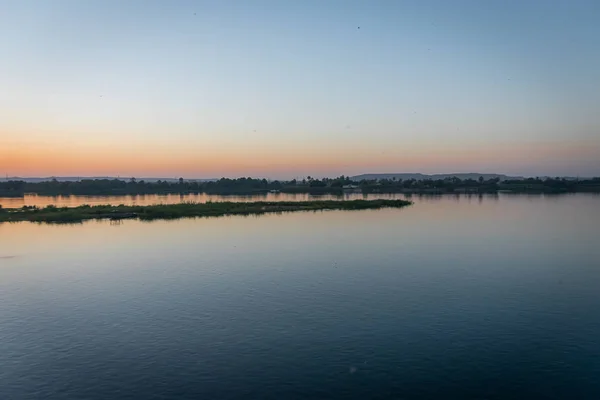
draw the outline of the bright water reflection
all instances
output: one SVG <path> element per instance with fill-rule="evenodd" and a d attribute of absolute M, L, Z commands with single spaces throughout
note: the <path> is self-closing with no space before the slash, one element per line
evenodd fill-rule
<path fill-rule="evenodd" d="M 89 196 L 50 196 L 28 195 L 21 197 L 0 197 L 0 205 L 6 208 L 19 208 L 25 205 L 43 207 L 50 205 L 61 207 L 75 207 L 85 204 L 138 205 L 173 204 L 185 202 L 227 201 L 238 202 L 267 201 L 299 201 L 322 200 L 385 199 L 408 199 L 414 201 L 437 201 L 444 199 L 451 201 L 470 201 L 496 200 L 501 197 L 519 196 L 525 198 L 535 198 L 544 197 L 544 195 L 525 195 L 521 194 L 515 195 L 508 194 L 458 195 L 419 195 L 391 194 L 365 194 L 353 192 L 349 192 L 339 195 L 327 194 L 323 195 L 275 193 L 268 193 L 260 195 L 226 195 L 191 194 L 181 195 L 177 194 L 161 195 L 153 194 L 149 195 Z M 546 197 L 556 197 L 556 195 L 546 195 Z"/>

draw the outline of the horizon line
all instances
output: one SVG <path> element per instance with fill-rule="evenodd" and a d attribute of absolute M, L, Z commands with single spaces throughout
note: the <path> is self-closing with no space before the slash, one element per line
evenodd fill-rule
<path fill-rule="evenodd" d="M 203 177 L 169 177 L 159 176 L 97 175 L 70 175 L 28 176 L 10 176 L 6 175 L 0 179 L 4 181 L 23 179 L 45 179 L 49 180 L 56 179 L 69 179 L 73 180 L 96 179 L 109 179 L 128 180 L 133 178 L 137 180 L 177 180 L 181 178 L 185 180 L 199 180 L 212 181 L 224 178 L 229 179 L 251 178 L 256 179 L 285 180 L 302 179 L 311 177 L 315 174 L 308 174 L 306 175 L 300 175 L 290 178 L 273 178 L 265 176 L 258 176 L 242 175 L 234 177 L 228 176 L 213 177 L 209 178 Z M 409 172 L 367 172 L 363 173 L 350 175 L 343 174 L 332 176 L 328 176 L 315 177 L 317 179 L 336 178 L 342 176 L 351 178 L 366 175 L 420 175 L 427 176 L 450 175 L 478 175 L 482 176 L 493 175 L 504 176 L 510 178 L 543 178 L 547 177 L 556 178 L 595 178 L 595 175 L 554 175 L 550 174 L 540 175 L 531 175 L 525 174 L 521 175 L 490 172 L 486 173 L 476 172 L 459 172 L 437 173 Z"/>

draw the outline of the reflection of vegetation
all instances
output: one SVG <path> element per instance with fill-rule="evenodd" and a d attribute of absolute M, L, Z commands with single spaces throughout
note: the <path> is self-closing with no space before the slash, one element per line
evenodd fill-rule
<path fill-rule="evenodd" d="M 77 222 L 90 219 L 99 219 L 108 218 L 112 220 L 119 220 L 129 218 L 138 218 L 143 220 L 166 219 L 172 219 L 188 217 L 201 217 L 231 215 L 241 215 L 299 211 L 336 210 L 351 210 L 374 209 L 388 207 L 403 207 L 412 203 L 404 200 L 354 200 L 352 201 L 317 201 L 295 202 L 219 202 L 197 203 L 185 203 L 169 205 L 133 206 L 118 205 L 120 206 L 101 205 L 95 206 L 85 205 L 74 208 L 49 206 L 45 208 L 38 208 L 34 206 L 27 206 L 16 209 L 5 209 L 4 213 L 0 213 L 0 222 L 32 221 L 41 222 Z"/>
<path fill-rule="evenodd" d="M 203 182 L 179 180 L 175 181 L 167 181 L 147 182 L 133 178 L 127 181 L 115 179 L 88 179 L 70 182 L 60 182 L 56 180 L 34 183 L 19 181 L 0 182 L 0 196 L 22 196 L 26 193 L 34 193 L 42 195 L 116 195 L 139 194 L 195 193 L 222 194 L 258 194 L 273 191 L 292 193 L 341 193 L 346 189 L 359 190 L 365 193 L 494 193 L 501 190 L 522 193 L 536 192 L 543 193 L 600 192 L 600 178 L 587 179 L 533 178 L 501 181 L 497 178 L 487 180 L 483 178 L 462 180 L 455 177 L 437 180 L 393 179 L 364 180 L 356 182 L 344 176 L 336 178 L 315 179 L 310 177 L 300 180 L 283 181 L 247 178 L 231 179 L 223 178 L 215 181 Z"/>
<path fill-rule="evenodd" d="M 359 184 L 363 192 L 376 192 L 387 193 L 391 192 L 408 193 L 495 193 L 502 191 L 520 193 L 557 193 L 580 192 L 600 192 L 600 178 L 587 179 L 581 180 L 558 178 L 532 178 L 502 181 L 498 178 L 486 180 L 481 176 L 478 180 L 470 179 L 461 179 L 453 177 L 439 180 L 426 179 L 422 180 L 409 179 L 405 180 L 392 180 L 386 179 L 366 181 L 361 181 Z"/>

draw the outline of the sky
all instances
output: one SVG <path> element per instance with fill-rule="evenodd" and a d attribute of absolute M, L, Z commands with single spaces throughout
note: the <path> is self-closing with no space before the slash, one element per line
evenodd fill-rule
<path fill-rule="evenodd" d="M 505 1 L 261 0 L 170 1 L 141 0 L 55 1 L 0 0 L 0 173 L 12 176 L 117 176 L 202 178 L 249 176 L 281 178 L 386 172 L 452 173 L 457 172 L 488 172 L 530 176 L 600 176 L 600 4 L 597 0 Z"/>

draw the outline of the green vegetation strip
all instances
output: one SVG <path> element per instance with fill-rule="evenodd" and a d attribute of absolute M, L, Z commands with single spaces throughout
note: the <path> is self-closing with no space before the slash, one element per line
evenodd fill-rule
<path fill-rule="evenodd" d="M 30 206 L 14 209 L 0 209 L 0 222 L 15 222 L 22 221 L 67 223 L 72 222 L 79 222 L 91 219 L 117 219 L 137 218 L 142 220 L 171 219 L 191 217 L 203 217 L 233 215 L 242 215 L 272 213 L 302 211 L 335 210 L 355 210 L 404 207 L 413 203 L 403 200 L 354 200 L 350 201 L 315 201 L 293 202 L 226 202 L 186 203 L 166 205 L 134 206 L 121 205 L 117 206 L 106 205 L 70 207 L 64 207 L 60 208 L 53 206 L 42 208 Z"/>

